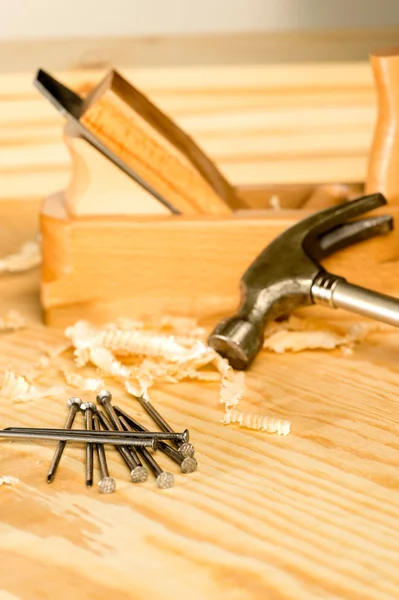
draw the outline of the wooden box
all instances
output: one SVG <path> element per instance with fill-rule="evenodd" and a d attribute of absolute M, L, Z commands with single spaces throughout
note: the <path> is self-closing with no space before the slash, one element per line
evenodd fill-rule
<path fill-rule="evenodd" d="M 188 315 L 203 318 L 214 318 L 229 314 L 236 309 L 239 301 L 239 281 L 242 274 L 259 252 L 278 234 L 311 211 L 362 193 L 363 183 L 358 176 L 358 156 L 342 155 L 339 148 L 339 140 L 335 139 L 330 159 L 325 151 L 323 169 L 312 152 L 300 157 L 301 177 L 292 155 L 296 133 L 281 134 L 287 146 L 286 169 L 279 168 L 279 182 L 238 186 L 236 193 L 246 201 L 249 208 L 225 215 L 170 215 L 155 207 L 137 209 L 141 214 L 123 214 L 123 206 L 132 202 L 136 192 L 130 181 L 103 157 L 84 147 L 76 140 L 68 140 L 74 160 L 71 184 L 66 191 L 48 198 L 44 204 L 41 215 L 41 227 L 43 246 L 43 265 L 41 296 L 46 323 L 61 327 L 83 318 L 99 321 L 112 320 L 119 316 L 138 317 L 160 314 Z M 338 253 L 324 263 L 331 272 L 347 277 L 354 283 L 388 293 L 399 294 L 399 279 L 397 275 L 399 248 L 399 235 L 395 231 L 387 236 L 362 243 Z M 323 129 L 323 124 L 316 129 L 308 124 L 308 136 L 300 135 L 308 147 L 317 149 Z M 321 81 L 317 94 L 328 95 L 333 87 L 326 79 Z M 332 143 L 331 122 L 325 121 L 327 146 Z M 348 117 L 344 117 L 340 130 L 343 146 Z M 380 210 L 397 215 L 398 206 L 390 206 Z M 346 94 L 350 97 L 351 81 L 345 73 Z M 297 92 L 298 104 L 303 103 L 304 90 Z M 307 67 L 309 90 L 315 85 Z M 119 214 L 112 214 L 113 205 L 118 205 Z M 368 144 L 362 142 L 363 153 L 368 152 Z M 368 139 L 374 124 L 370 118 Z M 316 185 L 322 182 L 329 184 L 321 188 Z M 325 113 L 334 114 L 334 106 Z M 354 176 L 349 178 L 352 164 Z M 78 210 L 86 204 L 87 211 Z M 349 180 L 349 186 L 340 185 Z M 267 147 L 267 132 L 264 138 Z"/>

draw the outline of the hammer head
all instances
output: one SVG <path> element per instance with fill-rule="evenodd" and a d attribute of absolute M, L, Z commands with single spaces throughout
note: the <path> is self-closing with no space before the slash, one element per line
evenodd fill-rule
<path fill-rule="evenodd" d="M 386 204 L 386 200 L 382 194 L 374 194 L 331 207 L 311 215 L 287 230 L 277 238 L 257 257 L 244 274 L 241 280 L 241 302 L 237 314 L 220 322 L 209 337 L 208 344 L 227 359 L 235 369 L 246 369 L 252 361 L 263 345 L 263 333 L 267 321 L 286 315 L 298 308 L 312 304 L 312 284 L 323 269 L 319 261 L 330 254 L 356 242 L 361 241 L 392 230 L 393 222 L 391 215 L 383 215 L 351 221 L 348 220 Z"/>

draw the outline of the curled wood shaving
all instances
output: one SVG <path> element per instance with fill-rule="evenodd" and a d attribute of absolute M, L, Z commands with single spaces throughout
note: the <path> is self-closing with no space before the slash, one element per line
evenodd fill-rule
<path fill-rule="evenodd" d="M 222 423 L 226 425 L 231 424 L 238 424 L 242 427 L 261 431 L 265 431 L 269 433 L 276 433 L 279 435 L 289 435 L 291 426 L 290 421 L 268 416 L 249 414 L 251 413 L 241 411 L 233 407 L 232 409 L 227 411 L 222 421 Z"/>
<path fill-rule="evenodd" d="M 338 327 L 328 326 L 324 323 L 313 319 L 300 319 L 297 317 L 293 316 L 285 322 L 277 322 L 270 324 L 265 333 L 265 339 L 263 347 L 268 350 L 278 353 L 283 353 L 288 351 L 297 352 L 313 349 L 320 349 L 331 350 L 335 348 L 341 347 L 345 354 L 350 354 L 354 345 L 363 340 L 370 333 L 382 330 L 379 324 L 360 323 L 353 326 L 348 331 Z"/>
<path fill-rule="evenodd" d="M 245 374 L 241 371 L 236 372 L 232 371 L 228 376 L 223 376 L 221 381 L 220 390 L 220 403 L 224 404 L 227 410 L 238 405 L 245 392 Z"/>
<path fill-rule="evenodd" d="M 288 351 L 295 352 L 311 349 L 332 349 L 348 343 L 347 336 L 340 337 L 337 333 L 329 331 L 280 331 L 273 334 L 264 341 L 264 348 L 279 353 L 283 353 Z"/>
<path fill-rule="evenodd" d="M 15 477 L 11 476 L 3 476 L 1 477 L 0 478 L 0 486 L 5 485 L 9 485 L 14 486 L 18 484 L 19 483 L 19 479 Z"/>
<path fill-rule="evenodd" d="M 101 347 L 111 350 L 117 354 L 128 354 L 166 358 L 171 361 L 183 360 L 187 354 L 187 349 L 176 342 L 172 336 L 157 334 L 141 330 L 103 329 L 98 329 L 84 321 L 80 321 L 73 326 L 67 328 L 66 335 L 72 342 L 76 349 L 81 350 L 87 348 L 91 349 Z"/>
<path fill-rule="evenodd" d="M 197 319 L 192 318 L 168 316 L 162 316 L 160 322 L 160 330 L 170 330 L 176 337 L 185 336 L 192 340 L 197 339 L 204 340 L 206 336 L 206 330 L 198 325 Z"/>
<path fill-rule="evenodd" d="M 14 273 L 29 270 L 40 265 L 41 263 L 41 248 L 39 242 L 35 241 L 30 241 L 23 244 L 18 253 L 9 255 L 0 260 L 0 273 L 7 273 L 5 272 Z"/>
<path fill-rule="evenodd" d="M 90 350 L 90 361 L 101 370 L 102 373 L 112 376 L 117 377 L 128 378 L 130 374 L 130 370 L 114 357 L 112 353 L 107 349 L 103 347 L 96 347 Z"/>
<path fill-rule="evenodd" d="M 7 370 L 3 373 L 0 388 L 0 395 L 13 403 L 23 403 L 47 397 L 51 397 L 63 395 L 66 390 L 62 387 L 54 387 L 43 389 L 33 385 L 28 382 L 25 377 L 21 375 L 17 375 L 11 371 Z"/>
<path fill-rule="evenodd" d="M 125 388 L 128 393 L 136 397 L 143 397 L 148 400 L 149 399 L 148 392 L 148 388 L 152 385 L 154 381 L 150 374 L 134 380 L 129 380 L 125 381 Z"/>
<path fill-rule="evenodd" d="M 84 377 L 79 374 L 63 369 L 62 372 L 64 376 L 65 380 L 67 384 L 79 389 L 83 391 L 87 391 L 96 392 L 104 388 L 104 381 L 99 378 L 92 378 Z"/>
<path fill-rule="evenodd" d="M 14 310 L 10 310 L 10 311 L 0 318 L 0 331 L 9 331 L 18 330 L 24 328 L 26 324 L 25 320 L 19 312 Z"/>

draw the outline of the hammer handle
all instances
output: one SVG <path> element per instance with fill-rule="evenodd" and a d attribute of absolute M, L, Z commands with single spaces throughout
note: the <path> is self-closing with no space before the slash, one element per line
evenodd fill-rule
<path fill-rule="evenodd" d="M 331 276 L 329 280 L 329 285 L 320 286 L 317 282 L 312 286 L 312 295 L 313 301 L 317 304 L 329 305 L 332 308 L 341 308 L 394 326 L 399 328 L 399 300 L 395 298 L 369 290 L 359 286 L 350 284 L 343 279 Z"/>

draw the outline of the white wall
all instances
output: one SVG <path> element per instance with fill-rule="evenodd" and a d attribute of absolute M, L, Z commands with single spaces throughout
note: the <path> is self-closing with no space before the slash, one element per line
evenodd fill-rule
<path fill-rule="evenodd" d="M 137 36 L 178 34 L 182 35 L 210 33 L 317 28 L 358 27 L 391 27 L 399 25 L 399 0 L 64 0 L 0 0 L 0 40 L 41 39 L 60 37 Z"/>

